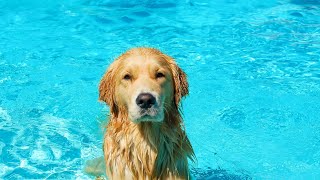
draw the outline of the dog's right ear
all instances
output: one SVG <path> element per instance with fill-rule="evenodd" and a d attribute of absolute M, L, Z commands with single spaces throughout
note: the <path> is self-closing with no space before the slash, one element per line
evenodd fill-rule
<path fill-rule="evenodd" d="M 115 76 L 118 62 L 116 61 L 113 63 L 112 63 L 103 77 L 100 82 L 99 89 L 99 100 L 102 101 L 106 102 L 110 107 L 110 112 L 113 113 L 117 114 L 117 108 L 118 110 L 115 100 Z"/>

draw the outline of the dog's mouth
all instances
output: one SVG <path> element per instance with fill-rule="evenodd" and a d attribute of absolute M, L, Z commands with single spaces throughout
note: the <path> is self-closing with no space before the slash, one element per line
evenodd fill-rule
<path fill-rule="evenodd" d="M 140 109 L 140 113 L 139 111 L 141 118 L 154 118 L 158 115 L 159 111 L 158 113 L 159 109 L 158 111 L 159 108 L 152 108 L 148 109 Z"/>
<path fill-rule="evenodd" d="M 133 122 L 139 123 L 140 122 L 161 122 L 163 119 L 163 114 L 160 109 L 161 108 L 155 107 L 151 107 L 153 108 L 145 109 L 140 109 L 138 114 L 133 118 L 132 117 Z"/>
<path fill-rule="evenodd" d="M 138 94 L 129 108 L 129 116 L 132 121 L 136 123 L 143 122 L 159 122 L 163 121 L 164 114 L 163 112 L 163 108 L 161 105 L 161 101 L 159 97 L 156 93 L 144 92 Z"/>

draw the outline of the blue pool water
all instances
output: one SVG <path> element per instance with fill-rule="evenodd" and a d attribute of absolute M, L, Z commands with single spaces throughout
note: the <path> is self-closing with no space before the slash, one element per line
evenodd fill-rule
<path fill-rule="evenodd" d="M 70 0 L 66 1 L 44 0 L 1 0 L 0 8 L 0 179 L 86 179 L 91 178 L 82 172 L 85 161 L 102 155 L 102 138 L 104 123 L 108 109 L 104 104 L 98 102 L 98 83 L 105 70 L 115 57 L 130 47 L 141 46 L 150 46 L 155 47 L 176 58 L 178 63 L 188 74 L 190 86 L 190 94 L 183 103 L 184 118 L 188 135 L 193 145 L 198 161 L 191 167 L 192 175 L 198 179 L 319 179 L 320 172 L 320 0 L 218 0 L 214 1 L 198 0 L 158 0 L 154 1 L 144 0 L 131 1 L 127 0 Z"/>

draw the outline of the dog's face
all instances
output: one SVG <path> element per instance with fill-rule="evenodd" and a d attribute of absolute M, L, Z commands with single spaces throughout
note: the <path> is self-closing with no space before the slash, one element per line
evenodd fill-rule
<path fill-rule="evenodd" d="M 188 89 L 185 75 L 179 67 L 174 63 L 173 59 L 156 50 L 148 48 L 139 48 L 131 50 L 118 58 L 111 66 L 102 80 L 100 86 L 100 99 L 103 100 L 109 104 L 111 108 L 111 112 L 116 114 L 121 113 L 127 114 L 128 118 L 135 123 L 146 121 L 159 122 L 163 121 L 165 112 L 167 112 L 172 108 L 177 108 L 180 98 L 188 93 Z"/>
<path fill-rule="evenodd" d="M 123 62 L 115 78 L 117 83 L 115 89 L 117 105 L 124 106 L 127 108 L 129 119 L 134 122 L 147 121 L 162 121 L 164 116 L 164 108 L 173 100 L 173 87 L 172 76 L 169 66 L 160 57 L 154 56 L 133 55 L 123 60 Z"/>

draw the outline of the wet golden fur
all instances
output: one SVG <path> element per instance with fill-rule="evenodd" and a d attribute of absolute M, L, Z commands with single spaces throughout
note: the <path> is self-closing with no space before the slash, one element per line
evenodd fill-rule
<path fill-rule="evenodd" d="M 188 85 L 185 73 L 179 68 L 172 58 L 153 48 L 134 48 L 124 53 L 113 62 L 100 82 L 99 91 L 100 95 L 99 99 L 107 103 L 110 107 L 110 117 L 104 138 L 104 142 L 103 149 L 107 176 L 112 179 L 190 179 L 188 165 L 188 158 L 194 160 L 194 152 L 184 130 L 182 118 L 180 114 L 179 107 L 180 101 L 182 97 L 188 95 Z M 150 89 L 159 94 L 159 98 L 163 100 L 164 113 L 162 122 L 146 121 L 133 122 L 130 118 L 128 110 L 131 106 L 130 101 L 131 97 L 136 89 L 141 87 Z M 127 68 L 134 77 L 129 81 L 122 80 L 124 75 L 122 71 Z M 160 69 L 166 78 L 156 78 L 152 74 Z"/>

